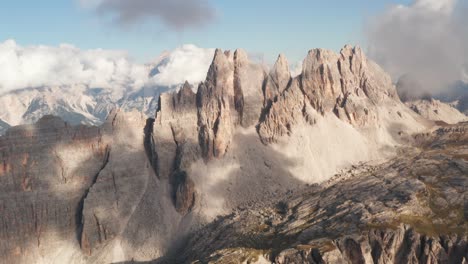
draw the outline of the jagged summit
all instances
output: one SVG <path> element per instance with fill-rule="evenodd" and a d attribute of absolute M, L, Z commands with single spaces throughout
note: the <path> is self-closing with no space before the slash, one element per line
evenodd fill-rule
<path fill-rule="evenodd" d="M 211 215 L 205 211 L 212 192 L 199 191 L 208 188 L 217 177 L 239 178 L 256 175 L 248 180 L 249 188 L 241 181 L 220 187 L 219 191 L 227 195 L 223 199 L 232 208 L 255 198 L 249 196 L 256 192 L 255 197 L 267 196 L 271 193 L 286 188 L 297 188 L 303 182 L 309 183 L 320 182 L 328 178 L 339 168 L 356 162 L 377 159 L 390 154 L 395 146 L 408 143 L 410 134 L 425 129 L 429 123 L 401 103 L 389 76 L 379 67 L 365 56 L 360 48 L 347 46 L 339 53 L 322 49 L 311 50 L 304 61 L 303 70 L 299 76 L 292 78 L 286 58 L 281 54 L 272 69 L 268 72 L 261 66 L 250 61 L 245 51 L 225 52 L 220 49 L 216 51 L 205 81 L 199 85 L 195 96 L 185 87 L 176 93 L 167 93 L 160 96 L 160 108 L 156 115 L 153 138 L 157 172 L 160 178 L 169 179 L 174 204 L 179 212 L 188 213 L 198 208 L 203 216 Z M 221 171 L 215 178 L 215 166 L 240 163 L 244 165 L 232 172 L 232 177 Z M 292 167 L 283 171 L 270 164 L 282 164 L 286 160 L 292 160 Z M 269 187 L 265 189 L 262 175 L 269 178 Z M 264 154 L 272 151 L 282 153 L 278 157 Z M 226 208 L 217 207 L 221 212 Z M 263 167 L 257 164 L 269 164 Z M 229 192 L 233 188 L 238 191 Z"/>
<path fill-rule="evenodd" d="M 291 73 L 289 68 L 289 64 L 286 58 L 283 54 L 280 54 L 277 59 L 273 67 L 266 78 L 265 83 L 263 88 L 265 99 L 264 106 L 266 106 L 272 102 L 278 95 L 284 91 L 288 85 L 291 79 Z"/>

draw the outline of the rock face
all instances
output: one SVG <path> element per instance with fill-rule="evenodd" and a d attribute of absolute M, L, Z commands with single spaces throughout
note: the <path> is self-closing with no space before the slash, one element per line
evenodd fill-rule
<path fill-rule="evenodd" d="M 195 199 L 194 188 L 192 180 L 187 176 L 187 171 L 191 163 L 195 161 L 201 154 L 200 144 L 198 144 L 196 95 L 192 90 L 190 84 L 186 83 L 178 93 L 161 95 L 159 101 L 159 107 L 152 131 L 156 131 L 151 136 L 154 143 L 153 147 L 155 158 L 154 165 L 158 178 L 168 180 L 171 186 L 171 196 L 173 201 L 176 206 L 177 211 L 185 213 L 193 206 Z"/>
<path fill-rule="evenodd" d="M 76 232 L 75 227 L 79 226 L 76 212 L 79 208 L 84 192 L 91 186 L 93 181 L 92 176 L 98 173 L 105 159 L 107 144 L 101 140 L 102 137 L 98 128 L 84 127 L 70 127 L 60 119 L 50 116 L 44 116 L 36 125 L 11 128 L 0 140 L 2 166 L 0 180 L 1 195 L 0 204 L 2 221 L 0 250 L 3 261 L 14 263 L 36 262 L 42 251 L 69 240 L 76 240 Z M 74 148 L 69 148 L 72 142 Z"/>
<path fill-rule="evenodd" d="M 179 217 L 173 208 L 165 188 L 166 184 L 157 179 L 147 158 L 142 139 L 145 119 L 138 113 L 128 114 L 113 112 L 106 123 L 101 127 L 71 126 L 57 117 L 45 116 L 37 124 L 11 128 L 0 140 L 1 157 L 0 186 L 2 193 L 0 197 L 1 218 L 0 239 L 0 253 L 3 261 L 11 263 L 64 263 L 72 260 L 78 263 L 106 263 L 131 259 L 141 259 L 156 258 L 163 253 L 157 249 L 163 248 L 168 235 Z"/>
<path fill-rule="evenodd" d="M 202 263 L 232 263 L 242 259 L 255 263 L 262 259 L 277 263 L 463 263 L 468 261 L 468 217 L 466 203 L 468 180 L 468 149 L 468 123 L 438 129 L 433 132 L 417 135 L 413 138 L 422 148 L 405 148 L 396 158 L 379 165 L 363 164 L 338 174 L 329 181 L 295 194 L 286 195 L 270 206 L 255 206 L 235 211 L 230 215 L 218 219 L 192 235 L 184 247 L 177 249 L 177 256 L 169 261 L 188 262 L 198 260 Z"/>
<path fill-rule="evenodd" d="M 241 50 L 237 50 L 233 55 L 229 53 L 224 53 L 220 50 L 217 50 L 212 64 L 208 72 L 206 81 L 200 85 L 197 95 L 198 121 L 198 125 L 200 129 L 199 138 L 203 156 L 208 160 L 214 157 L 222 157 L 226 152 L 230 144 L 236 123 L 248 127 L 256 124 L 260 116 L 263 101 L 262 96 L 262 86 L 264 79 L 264 73 L 262 68 L 249 62 L 246 53 Z"/>
<path fill-rule="evenodd" d="M 454 124 L 468 120 L 468 117 L 455 108 L 450 105 L 435 99 L 430 99 L 426 100 L 409 101 L 405 103 L 411 109 L 425 118 L 429 120 L 438 121 L 444 122 L 448 124 Z"/>

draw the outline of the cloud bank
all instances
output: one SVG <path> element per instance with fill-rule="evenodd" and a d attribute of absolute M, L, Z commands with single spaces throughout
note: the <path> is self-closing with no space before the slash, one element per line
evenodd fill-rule
<path fill-rule="evenodd" d="M 128 26 L 147 21 L 157 20 L 162 22 L 170 28 L 178 31 L 182 31 L 189 28 L 195 28 L 206 25 L 215 19 L 216 13 L 214 8 L 208 0 L 80 0 L 81 6 L 94 8 L 98 14 L 105 17 L 109 16 L 120 25 Z"/>
<path fill-rule="evenodd" d="M 0 44 L 0 91 L 4 92 L 6 91 L 30 87 L 53 86 L 64 86 L 76 84 L 82 84 L 93 87 L 112 88 L 134 87 L 141 86 L 145 83 L 147 78 L 146 69 L 144 65 L 133 64 L 127 57 L 126 52 L 96 49 L 83 51 L 71 45 L 63 44 L 57 47 L 43 46 L 34 46 L 22 47 L 12 40 L 8 40 Z"/>
<path fill-rule="evenodd" d="M 396 80 L 406 74 L 418 82 L 419 93 L 439 93 L 456 81 L 466 78 L 468 59 L 468 16 L 466 16 L 467 7 L 465 0 L 415 0 L 410 6 L 403 5 L 393 6 L 370 21 L 367 28 L 367 33 L 369 48 L 369 55 L 391 73 L 392 77 Z M 413 87 L 407 89 L 418 89 Z"/>
<path fill-rule="evenodd" d="M 25 47 L 18 45 L 14 40 L 8 40 L 0 44 L 0 93 L 26 88 L 59 86 L 65 88 L 77 85 L 84 85 L 91 88 L 107 88 L 121 90 L 133 90 L 149 86 L 172 86 L 180 84 L 187 80 L 192 83 L 197 83 L 204 80 L 213 56 L 214 50 L 200 48 L 193 45 L 185 45 L 165 54 L 160 62 L 149 64 L 138 64 L 129 59 L 126 52 L 100 49 L 92 50 L 82 50 L 71 45 L 64 44 L 57 47 L 45 46 L 29 46 Z"/>
<path fill-rule="evenodd" d="M 214 55 L 215 49 L 208 49 L 200 48 L 194 45 L 185 45 L 165 55 L 158 64 L 152 71 L 150 75 L 152 76 L 151 81 L 158 85 L 169 86 L 187 81 L 193 84 L 197 84 L 205 79 L 207 74 L 208 69 L 213 59 Z"/>

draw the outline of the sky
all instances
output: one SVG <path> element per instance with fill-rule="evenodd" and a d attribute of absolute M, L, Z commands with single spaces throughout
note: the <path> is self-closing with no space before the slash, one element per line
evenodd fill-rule
<path fill-rule="evenodd" d="M 284 53 L 292 61 L 302 60 L 309 49 L 319 47 L 338 50 L 346 44 L 366 45 L 362 31 L 363 25 L 368 19 L 394 4 L 407 4 L 410 0 L 354 0 L 350 1 L 334 0 L 325 1 L 321 0 L 266 0 L 248 1 L 212 0 L 205 3 L 212 11 L 206 21 L 194 27 L 176 28 L 169 26 L 160 19 L 143 19 L 129 25 L 116 22 L 111 12 L 103 12 L 96 7 L 98 0 L 43 0 L 39 1 L 21 0 L 5 0 L 1 2 L 0 15 L 0 35 L 4 39 L 13 39 L 21 45 L 49 45 L 56 46 L 63 43 L 72 44 L 82 49 L 115 49 L 128 51 L 130 56 L 141 62 L 146 62 L 156 57 L 164 50 L 171 50 L 184 44 L 194 44 L 200 47 L 230 49 L 243 48 L 254 54 L 263 55 L 267 61 L 271 61 L 280 53 Z M 191 0 L 175 2 L 197 2 Z M 142 0 L 150 2 L 158 0 Z"/>
<path fill-rule="evenodd" d="M 71 87 L 75 85 L 132 90 L 148 87 L 175 86 L 187 80 L 196 85 L 204 79 L 213 57 L 214 48 L 220 48 L 224 50 L 245 49 L 252 59 L 270 67 L 280 53 L 286 55 L 293 73 L 301 73 L 301 63 L 310 49 L 323 48 L 339 51 L 345 44 L 360 45 L 369 57 L 383 67 L 397 83 L 402 76 L 410 76 L 417 84 L 407 88 L 422 93 L 438 93 L 457 81 L 468 81 L 468 0 L 288 0 L 258 0 L 254 1 L 240 0 L 45 0 L 38 1 L 21 0 L 3 0 L 0 6 L 0 93 L 26 88 L 50 86 Z"/>

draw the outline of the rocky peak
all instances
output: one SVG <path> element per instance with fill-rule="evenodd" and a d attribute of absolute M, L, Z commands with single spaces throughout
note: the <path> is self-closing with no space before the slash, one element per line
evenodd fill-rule
<path fill-rule="evenodd" d="M 265 104 L 267 104 L 274 100 L 275 97 L 286 89 L 291 78 L 291 75 L 288 62 L 286 58 L 283 54 L 280 54 L 277 59 L 266 80 L 264 88 Z"/>
<path fill-rule="evenodd" d="M 254 125 L 258 122 L 261 112 L 263 102 L 262 89 L 265 74 L 262 67 L 250 62 L 246 52 L 240 49 L 235 51 L 231 61 L 230 53 L 224 53 L 220 50 L 216 50 L 206 81 L 200 85 L 197 94 L 198 119 L 200 132 L 200 143 L 204 157 L 207 159 L 223 156 L 229 145 L 234 127 L 238 124 L 246 127 Z"/>
<path fill-rule="evenodd" d="M 234 61 L 236 66 L 239 67 L 243 67 L 241 66 L 249 63 L 249 61 L 248 56 L 246 51 L 242 49 L 236 49 L 234 53 Z"/>
<path fill-rule="evenodd" d="M 277 59 L 271 71 L 270 70 L 270 74 L 274 76 L 279 80 L 287 80 L 291 77 L 289 65 L 288 61 L 285 55 L 284 54 L 280 54 Z"/>
<path fill-rule="evenodd" d="M 328 111 L 334 107 L 337 95 L 341 92 L 340 73 L 337 66 L 338 56 L 333 51 L 321 49 L 314 49 L 309 52 L 303 64 L 303 68 L 301 76 L 302 83 L 301 84 L 309 100 L 314 108 L 322 112 Z"/>
<path fill-rule="evenodd" d="M 205 83 L 206 87 L 210 92 L 218 95 L 222 95 L 225 93 L 232 96 L 233 94 L 232 88 L 233 78 L 233 73 L 234 67 L 229 57 L 230 57 L 229 53 L 225 54 L 222 50 L 218 49 L 215 52 L 212 64 L 210 66 Z"/>
<path fill-rule="evenodd" d="M 357 128 L 377 128 L 385 117 L 379 114 L 378 109 L 382 107 L 403 108 L 403 110 L 387 111 L 393 117 L 405 122 L 404 118 L 398 112 L 407 111 L 399 100 L 390 78 L 379 66 L 367 59 L 360 48 L 347 45 L 338 54 L 332 51 L 323 49 L 316 49 L 310 50 L 303 64 L 302 73 L 292 81 L 288 82 L 287 87 L 282 91 L 277 91 L 274 74 L 270 74 L 267 78 L 264 89 L 265 94 L 264 109 L 265 118 L 259 125 L 260 137 L 266 142 L 270 142 L 283 135 L 289 134 L 296 123 L 302 120 L 297 118 L 302 115 L 306 121 L 313 124 L 315 112 L 322 116 L 333 113 L 341 120 L 349 123 Z M 293 110 L 297 107 L 301 108 L 300 112 Z M 413 119 L 410 113 L 407 119 Z"/>
<path fill-rule="evenodd" d="M 196 95 L 193 91 L 191 85 L 186 81 L 182 87 L 174 98 L 174 108 L 178 111 L 190 110 L 190 108 L 193 108 L 196 103 Z"/>
<path fill-rule="evenodd" d="M 192 85 L 187 81 L 186 80 L 184 84 L 181 88 L 179 92 L 179 94 L 194 94 L 192 90 Z"/>

